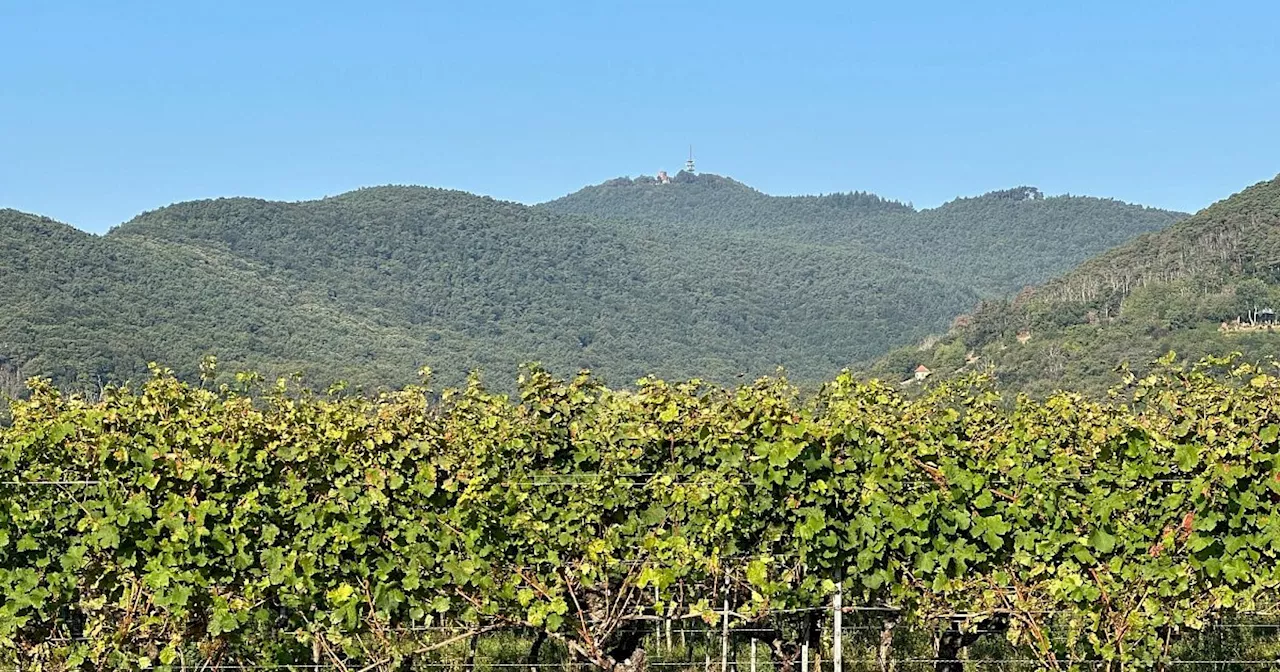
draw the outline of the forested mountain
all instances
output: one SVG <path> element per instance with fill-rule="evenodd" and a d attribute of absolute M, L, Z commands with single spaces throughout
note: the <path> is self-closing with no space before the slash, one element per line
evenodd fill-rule
<path fill-rule="evenodd" d="M 613 180 L 536 208 L 429 187 L 378 187 L 313 201 L 291 203 L 235 198 L 182 203 L 147 212 L 99 237 L 13 210 L 0 213 L 0 303 L 0 384 L 11 388 L 21 375 L 49 374 L 61 383 L 90 384 L 138 377 L 152 359 L 192 376 L 202 355 L 217 354 L 227 370 L 251 367 L 272 375 L 300 370 L 317 385 L 341 378 L 365 385 L 401 385 L 425 364 L 450 383 L 479 368 L 507 381 L 518 363 L 537 360 L 560 372 L 585 367 L 622 383 L 643 374 L 723 380 L 786 368 L 796 380 L 816 380 L 937 331 L 978 302 L 1044 278 L 1102 247 L 1172 223 L 1178 214 L 1099 199 L 1043 196 L 1029 188 L 997 192 L 923 211 L 864 192 L 775 198 L 725 177 L 679 173 L 669 185 L 648 178 Z"/>
<path fill-rule="evenodd" d="M 681 171 L 666 185 L 650 177 L 616 178 L 543 204 L 539 207 L 562 214 L 582 214 L 605 218 L 633 220 L 637 222 L 669 224 L 706 230 L 759 231 L 772 233 L 797 225 L 848 222 L 861 217 L 887 213 L 913 213 L 912 206 L 862 192 L 845 193 L 817 196 L 777 197 L 765 194 L 730 178 L 707 173 L 695 174 Z"/>
<path fill-rule="evenodd" d="M 979 197 L 957 199 L 933 209 L 923 210 L 902 218 L 873 220 L 857 237 L 873 241 L 872 249 L 904 258 L 921 267 L 951 277 L 966 277 L 977 290 L 989 296 L 1001 296 L 1067 271 L 1088 257 L 1126 242 L 1143 233 L 1162 230 L 1187 216 L 1185 214 L 1128 204 L 1116 200 L 1077 196 L 1043 196 L 1037 189 L 1025 187 L 985 194 Z"/>
<path fill-rule="evenodd" d="M 10 210 L 0 210 L 0 397 L 18 388 L 24 375 L 47 375 L 67 385 L 94 385 L 144 373 L 148 361 L 155 359 L 193 373 L 203 354 L 216 353 L 228 361 L 257 365 L 279 372 L 311 368 L 323 362 L 326 374 L 341 376 L 359 375 L 367 380 L 404 375 L 404 367 L 419 349 L 404 330 L 378 325 L 336 309 L 325 297 L 304 286 L 289 283 L 268 269 L 216 251 L 140 237 L 95 237 L 58 222 Z"/>
<path fill-rule="evenodd" d="M 771 197 L 730 179 L 710 174 L 693 175 L 681 172 L 667 185 L 650 178 L 618 179 L 584 189 L 540 206 L 553 212 L 583 214 L 626 221 L 633 226 L 663 224 L 699 230 L 743 231 L 770 238 L 833 244 L 853 242 L 939 277 L 963 278 L 968 285 L 987 297 L 1002 296 L 1066 271 L 1091 256 L 1147 232 L 1164 229 L 1185 214 L 1126 204 L 1115 200 L 1073 196 L 1044 197 L 1036 188 L 1024 187 L 989 193 L 979 197 L 957 199 L 937 208 L 918 211 L 908 205 L 860 192 L 819 196 Z"/>
<path fill-rule="evenodd" d="M 988 301 L 972 314 L 960 317 L 946 337 L 925 340 L 927 347 L 904 347 L 879 360 L 870 372 L 885 377 L 906 377 L 920 363 L 940 374 L 967 367 L 990 367 L 1010 385 L 1038 394 L 1058 388 L 1083 389 L 1100 392 L 1121 379 L 1113 369 L 1124 362 L 1138 370 L 1170 350 L 1192 359 L 1240 351 L 1247 360 L 1262 361 L 1280 357 L 1280 333 L 1269 326 L 1270 311 L 1280 309 L 1280 181 L 1279 177 L 1254 185 L 1161 232 L 1149 234 L 1090 259 L 1072 271 L 1007 301 Z"/>
<path fill-rule="evenodd" d="M 726 380 L 784 366 L 799 379 L 816 379 L 937 329 L 978 299 L 973 291 L 852 244 L 820 246 L 783 238 L 768 242 L 724 231 L 667 231 L 619 227 L 449 190 L 386 186 L 310 202 L 284 203 L 238 198 L 183 203 L 148 212 L 98 238 L 58 223 L 7 210 L 1 220 L 0 356 L 6 370 L 53 376 L 62 383 L 95 383 L 139 376 L 148 360 L 159 361 L 190 377 L 203 353 L 218 354 L 225 370 L 249 366 L 273 374 L 301 369 L 315 384 L 341 378 L 367 384 L 403 384 L 424 364 L 452 383 L 478 367 L 509 381 L 518 363 L 538 359 L 559 372 L 586 366 L 622 383 L 645 373 Z"/>

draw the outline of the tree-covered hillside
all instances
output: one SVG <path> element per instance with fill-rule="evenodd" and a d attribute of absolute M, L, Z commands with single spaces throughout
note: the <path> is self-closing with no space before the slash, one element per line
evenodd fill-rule
<path fill-rule="evenodd" d="M 720 175 L 680 173 L 669 185 L 648 178 L 611 180 L 539 206 L 554 212 L 584 214 L 627 221 L 638 226 L 655 222 L 698 230 L 743 231 L 766 237 L 830 244 L 856 243 L 940 277 L 959 278 L 984 296 L 998 297 L 1065 272 L 1089 257 L 1143 233 L 1162 230 L 1186 215 L 1128 204 L 1116 200 L 1071 196 L 1045 197 L 1035 188 L 1021 187 L 953 201 L 937 208 L 917 211 L 911 206 L 860 192 L 819 196 L 771 197 Z"/>
<path fill-rule="evenodd" d="M 730 178 L 712 174 L 693 174 L 681 171 L 668 184 L 663 184 L 651 177 L 619 178 L 586 188 L 538 206 L 549 211 L 564 214 L 581 214 L 610 219 L 623 219 L 650 224 L 655 223 L 708 230 L 751 231 L 771 233 L 803 223 L 848 222 L 858 218 L 878 214 L 915 212 L 911 206 L 863 192 L 842 193 L 819 196 L 778 197 L 765 194 Z"/>
<path fill-rule="evenodd" d="M 326 298 L 307 287 L 289 283 L 265 267 L 210 250 L 144 238 L 95 237 L 60 223 L 11 210 L 0 210 L 0 377 L 0 397 L 21 388 L 23 376 L 46 375 L 67 385 L 92 386 L 144 373 L 149 359 L 170 362 L 191 374 L 204 354 L 215 353 L 231 364 L 263 367 L 264 373 L 281 373 L 300 369 L 319 370 L 327 376 L 372 381 L 405 374 L 387 367 L 411 366 L 419 348 L 404 329 L 379 325 L 335 308 Z"/>
<path fill-rule="evenodd" d="M 183 203 L 146 213 L 99 238 L 10 210 L 3 218 L 5 254 L 0 257 L 1 298 L 12 309 L 0 318 L 0 355 L 9 371 L 53 376 L 60 382 L 97 382 L 138 376 L 155 359 L 192 376 L 202 354 L 218 354 L 225 371 L 245 366 L 273 373 L 301 370 L 316 384 L 339 378 L 367 384 L 399 384 L 424 364 L 452 383 L 477 368 L 508 377 L 522 361 L 539 360 L 558 372 L 587 367 L 622 383 L 646 373 L 727 380 L 784 366 L 800 380 L 817 379 L 937 329 L 978 298 L 972 291 L 855 245 L 819 246 L 782 238 L 768 242 L 727 232 L 629 229 L 453 191 L 386 186 L 310 202 L 282 203 L 239 198 Z"/>
<path fill-rule="evenodd" d="M 1170 350 L 1193 359 L 1239 351 L 1249 360 L 1264 361 L 1280 357 L 1280 332 L 1271 329 L 1269 310 L 1280 309 L 1280 177 L 1254 185 L 1165 230 L 1147 235 L 1088 260 L 1073 271 L 1021 294 L 1011 301 L 988 301 L 972 314 L 961 317 L 946 337 L 926 340 L 927 347 L 904 347 L 879 360 L 870 371 L 883 377 L 905 377 L 920 363 L 941 374 L 965 367 L 992 366 L 1007 383 L 1038 394 L 1062 387 L 1100 392 L 1121 378 L 1113 369 L 1124 362 L 1139 369 Z"/>
<path fill-rule="evenodd" d="M 1045 196 L 1033 188 L 1025 187 L 960 199 L 892 221 L 881 220 L 882 228 L 865 227 L 857 238 L 873 241 L 872 249 L 902 258 L 933 272 L 970 279 L 976 289 L 988 296 L 1001 296 L 1065 272 L 1090 256 L 1124 243 L 1144 233 L 1162 230 L 1184 218 L 1185 214 L 1128 204 L 1116 200 L 1077 196 Z"/>
<path fill-rule="evenodd" d="M 226 371 L 245 366 L 272 374 L 301 371 L 317 384 L 343 378 L 364 385 L 403 385 L 406 373 L 427 365 L 451 383 L 475 369 L 507 375 L 521 362 L 537 360 L 560 372 L 590 367 L 610 380 L 625 381 L 645 374 L 725 380 L 787 368 L 797 380 L 817 380 L 940 330 L 983 297 L 998 297 L 1064 269 L 1090 253 L 1176 221 L 1177 214 L 1100 199 L 1043 196 L 1029 188 L 997 192 L 924 211 L 862 192 L 798 197 L 771 197 L 726 177 L 679 173 L 669 185 L 646 178 L 614 180 L 535 208 L 459 192 L 415 187 L 375 187 L 315 201 L 289 203 L 237 198 L 180 203 L 143 214 L 101 237 L 11 210 L 0 216 L 5 255 L 0 259 L 0 384 L 12 389 L 23 375 L 50 375 L 62 383 L 89 384 L 137 377 L 153 359 L 191 376 L 203 354 L 218 354 Z"/>

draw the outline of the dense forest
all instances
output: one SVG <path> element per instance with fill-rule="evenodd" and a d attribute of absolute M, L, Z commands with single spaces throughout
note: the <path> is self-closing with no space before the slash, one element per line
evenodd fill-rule
<path fill-rule="evenodd" d="M 1160 230 L 1186 216 L 1180 213 L 1127 204 L 1115 200 L 1076 196 L 1047 197 L 1033 187 L 1020 187 L 952 201 L 937 208 L 923 210 L 861 192 L 817 196 L 771 197 L 725 177 L 709 174 L 692 175 L 682 172 L 667 186 L 648 178 L 609 180 L 540 206 L 554 212 L 583 214 L 632 222 L 639 226 L 660 223 L 685 229 L 748 231 L 765 240 L 792 240 L 833 244 L 855 241 L 886 257 L 907 263 L 937 277 L 958 278 L 987 298 L 999 297 L 1067 271 L 1089 257 L 1144 233 Z"/>
<path fill-rule="evenodd" d="M 17 393 L 25 376 L 50 376 L 61 384 L 92 387 L 145 373 L 148 360 L 173 362 L 192 374 L 204 354 L 218 354 L 230 362 L 273 365 L 264 371 L 309 370 L 321 362 L 332 375 L 398 376 L 388 365 L 413 361 L 419 346 L 403 328 L 381 325 L 335 307 L 321 291 L 288 283 L 273 270 L 206 249 L 145 238 L 96 237 L 57 222 L 9 210 L 0 210 L 0 389 L 0 395 Z"/>
<path fill-rule="evenodd" d="M 446 381 L 459 382 L 473 369 L 508 375 L 524 361 L 540 361 L 560 372 L 588 368 L 616 382 L 651 374 L 727 381 L 784 367 L 799 380 L 816 380 L 937 331 L 989 293 L 1035 281 L 1075 256 L 1175 220 L 1175 214 L 1093 199 L 1041 199 L 1013 190 L 923 211 L 867 193 L 773 198 L 727 178 L 682 173 L 668 186 L 644 180 L 617 180 L 544 206 L 530 207 L 453 191 L 414 187 L 368 188 L 321 200 L 291 203 L 236 198 L 180 203 L 145 213 L 99 237 L 53 221 L 10 210 L 0 211 L 0 303 L 0 385 L 12 395 L 27 375 L 51 375 L 59 384 L 94 387 L 144 374 L 148 361 L 165 362 L 190 378 L 202 354 L 216 354 L 228 369 L 251 368 L 273 376 L 299 372 L 318 385 L 340 379 L 366 386 L 404 384 L 406 373 L 427 365 Z M 1022 237 L 1037 240 L 1036 253 L 1016 249 Z M 1042 213 L 1043 204 L 1059 204 L 1055 219 Z M 993 249 L 989 239 L 1002 236 L 1013 242 Z"/>
<path fill-rule="evenodd" d="M 786 368 L 813 380 L 937 329 L 978 298 L 972 290 L 854 245 L 816 245 L 782 239 L 768 245 L 728 232 L 663 233 L 616 229 L 584 217 L 564 216 L 457 192 L 388 186 L 300 204 L 230 198 L 179 204 L 144 214 L 99 238 L 61 224 L 8 210 L 0 216 L 5 252 L 0 258 L 0 299 L 9 309 L 0 315 L 0 364 L 12 379 L 49 374 L 62 384 L 90 385 L 138 376 L 150 360 L 171 363 L 189 377 L 202 354 L 217 354 L 229 368 L 253 368 L 272 375 L 300 371 L 319 384 L 340 378 L 365 385 L 395 385 L 422 365 L 455 383 L 477 368 L 509 377 L 523 361 L 538 360 L 558 370 L 594 369 L 613 380 L 626 381 L 649 373 L 725 380 Z"/>
<path fill-rule="evenodd" d="M 1117 368 L 1126 365 L 1138 370 L 1171 350 L 1191 359 L 1239 351 L 1250 361 L 1265 362 L 1280 357 L 1280 335 L 1271 326 L 1272 312 L 1280 307 L 1280 177 L 1254 185 L 1165 230 L 1145 235 L 1090 259 L 1071 272 L 1005 300 L 986 301 L 970 313 L 959 317 L 945 336 L 927 339 L 920 345 L 900 348 L 880 359 L 868 372 L 877 376 L 907 378 L 919 364 L 943 374 L 971 368 L 992 368 L 1007 385 L 1041 395 L 1060 388 L 1100 393 L 1125 377 Z"/>

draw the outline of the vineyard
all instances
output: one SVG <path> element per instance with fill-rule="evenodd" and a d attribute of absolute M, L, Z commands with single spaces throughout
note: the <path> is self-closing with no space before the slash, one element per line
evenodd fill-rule
<path fill-rule="evenodd" d="M 1042 400 L 1006 398 L 979 375 L 908 396 L 891 385 L 840 376 L 808 396 L 775 378 L 735 388 L 644 379 L 628 391 L 607 389 L 586 374 L 565 381 L 532 367 L 522 375 L 518 395 L 496 394 L 477 383 L 436 393 L 423 384 L 374 397 L 263 385 L 247 374 L 225 384 L 183 382 L 158 368 L 147 382 L 87 400 L 37 380 L 0 433 L 0 663 L 25 669 L 331 669 L 357 672 L 484 668 L 751 670 L 946 670 L 975 669 L 1066 670 L 1183 669 L 1196 660 L 1238 661 L 1209 669 L 1267 669 L 1280 651 L 1275 629 L 1280 558 L 1280 379 L 1227 359 L 1179 368 L 1171 358 L 1103 403 L 1064 393 Z"/>

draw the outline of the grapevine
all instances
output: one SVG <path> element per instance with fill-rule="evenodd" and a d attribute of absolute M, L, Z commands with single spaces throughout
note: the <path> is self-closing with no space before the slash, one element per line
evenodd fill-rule
<path fill-rule="evenodd" d="M 908 623 L 950 622 L 957 631 L 997 632 L 1051 670 L 1099 659 L 1136 667 L 1159 665 L 1175 639 L 1227 616 L 1269 608 L 1280 576 L 1280 379 L 1227 359 L 1178 368 L 1171 359 L 1120 397 L 1096 402 L 1065 392 L 1043 400 L 1006 398 L 983 376 L 943 383 L 918 396 L 844 374 L 809 396 L 774 378 L 732 388 L 644 379 L 629 391 L 608 389 L 585 372 L 565 381 L 535 367 L 524 370 L 517 397 L 488 390 L 478 382 L 437 393 L 419 385 L 371 397 L 290 389 L 185 383 L 159 367 L 141 386 L 109 389 L 92 402 L 35 379 L 0 435 L 0 660 L 63 669 L 173 668 L 196 661 L 340 662 L 350 669 L 392 669 L 443 644 L 412 635 L 428 624 L 453 623 L 460 639 L 507 628 L 555 640 L 579 660 L 610 671 L 642 667 L 645 654 L 635 626 L 667 618 L 714 621 L 727 600 L 735 623 L 770 630 L 772 651 L 786 666 L 809 624 L 793 615 L 828 606 L 837 589 L 854 608 L 881 609 Z"/>

